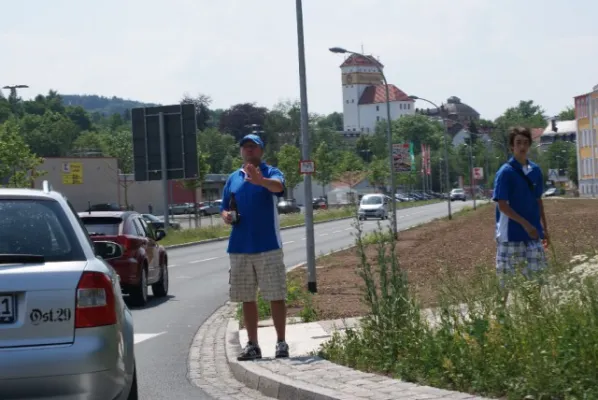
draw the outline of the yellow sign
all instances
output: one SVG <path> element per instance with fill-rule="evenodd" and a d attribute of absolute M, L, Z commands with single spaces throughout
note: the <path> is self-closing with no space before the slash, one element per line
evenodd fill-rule
<path fill-rule="evenodd" d="M 74 162 L 64 162 L 62 168 L 62 180 L 63 184 L 83 184 L 83 168 L 82 163 Z"/>
<path fill-rule="evenodd" d="M 347 85 L 358 84 L 371 85 L 382 84 L 382 76 L 378 72 L 372 73 L 368 73 L 364 72 L 362 73 L 350 73 L 342 75 L 342 84 Z"/>

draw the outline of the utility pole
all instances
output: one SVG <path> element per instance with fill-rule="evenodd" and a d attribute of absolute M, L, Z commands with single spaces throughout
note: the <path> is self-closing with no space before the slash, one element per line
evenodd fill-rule
<path fill-rule="evenodd" d="M 301 0 L 296 0 L 296 15 L 297 25 L 298 47 L 299 74 L 300 84 L 301 122 L 302 154 L 302 160 L 310 160 L 309 137 L 309 121 L 307 97 L 306 70 L 304 43 L 302 3 Z M 315 262 L 315 249 L 313 219 L 313 207 L 311 207 L 312 193 L 312 180 L 310 174 L 304 174 L 305 215 L 306 241 L 307 271 L 308 269 L 308 291 L 311 293 L 317 293 L 317 286 Z"/>

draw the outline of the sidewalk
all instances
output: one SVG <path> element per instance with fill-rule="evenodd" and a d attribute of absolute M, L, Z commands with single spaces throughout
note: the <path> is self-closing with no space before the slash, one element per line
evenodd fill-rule
<path fill-rule="evenodd" d="M 446 400 L 471 399 L 486 400 L 483 397 L 409 383 L 379 375 L 361 372 L 329 362 L 310 353 L 318 350 L 320 345 L 329 339 L 336 328 L 340 330 L 358 325 L 359 320 L 355 318 L 341 320 L 291 324 L 287 325 L 286 339 L 290 347 L 291 357 L 287 359 L 274 359 L 274 353 L 276 338 L 275 330 L 270 321 L 261 322 L 258 333 L 263 360 L 237 362 L 236 357 L 247 340 L 246 330 L 239 330 L 239 324 L 234 318 L 230 318 L 227 325 L 226 336 L 226 355 L 228 363 L 234 377 L 251 389 L 256 390 L 264 395 L 282 400 L 299 399 L 329 400 L 334 399 L 357 399 L 388 400 L 392 399 L 413 400 Z"/>

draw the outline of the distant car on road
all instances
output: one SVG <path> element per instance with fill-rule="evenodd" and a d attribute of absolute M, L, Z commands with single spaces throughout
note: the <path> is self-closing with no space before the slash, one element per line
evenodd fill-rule
<path fill-rule="evenodd" d="M 43 190 L 21 189 L 0 189 L 0 399 L 103 399 L 130 400 L 138 398 L 134 349 L 134 328 L 132 315 L 124 302 L 117 274 L 107 261 L 122 254 L 122 247 L 111 241 L 91 242 L 70 202 L 44 182 Z"/>
<path fill-rule="evenodd" d="M 277 207 L 279 213 L 282 214 L 296 213 L 300 213 L 301 211 L 300 207 L 297 204 L 295 199 L 286 199 L 278 202 Z"/>
<path fill-rule="evenodd" d="M 327 209 L 328 207 L 328 203 L 326 198 L 324 197 L 316 197 L 318 198 L 314 198 L 312 202 L 312 206 L 314 210 L 321 209 Z"/>
<path fill-rule="evenodd" d="M 155 230 L 160 229 L 164 229 L 164 220 L 159 218 L 152 214 L 141 214 L 144 219 L 147 223 L 152 225 Z M 173 220 L 174 219 L 169 219 L 169 227 L 175 230 L 179 230 L 181 229 L 181 225 L 180 223 Z"/>
<path fill-rule="evenodd" d="M 466 195 L 464 189 L 460 188 L 454 188 L 456 189 L 452 189 L 450 193 L 450 200 L 453 201 L 459 200 L 463 201 L 466 201 Z"/>
<path fill-rule="evenodd" d="M 125 211 L 123 212 L 104 212 L 78 213 L 92 241 L 113 241 L 120 244 L 124 251 L 122 255 L 109 261 L 120 277 L 123 292 L 129 294 L 133 304 L 137 306 L 145 306 L 148 300 L 148 286 L 152 285 L 152 292 L 155 297 L 167 297 L 169 287 L 168 258 L 166 249 L 157 243 L 167 235 L 163 229 L 156 229 L 145 221 L 141 214 L 133 211 Z"/>
<path fill-rule="evenodd" d="M 368 218 L 372 218 L 387 219 L 389 212 L 389 204 L 392 203 L 392 198 L 386 195 L 382 194 L 365 194 L 361 199 L 360 204 L 358 210 L 358 218 L 361 220 L 367 220 Z"/>

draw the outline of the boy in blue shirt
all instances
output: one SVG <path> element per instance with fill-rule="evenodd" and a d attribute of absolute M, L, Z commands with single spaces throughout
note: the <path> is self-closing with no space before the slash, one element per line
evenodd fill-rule
<path fill-rule="evenodd" d="M 277 206 L 278 198 L 284 195 L 285 181 L 281 170 L 262 162 L 264 143 L 259 136 L 251 134 L 244 137 L 240 143 L 243 166 L 229 176 L 224 188 L 220 213 L 225 223 L 233 225 L 227 250 L 230 258 L 229 282 L 230 286 L 230 298 L 232 302 L 242 302 L 244 321 L 248 336 L 248 343 L 238 357 L 238 361 L 260 359 L 262 355 L 257 336 L 258 328 L 258 312 L 256 298 L 258 286 L 263 298 L 271 303 L 272 317 L 278 338 L 275 351 L 276 358 L 285 358 L 289 356 L 289 349 L 285 340 L 286 318 L 286 270 L 284 262 Z M 234 197 L 237 215 L 231 213 L 230 204 Z"/>
<path fill-rule="evenodd" d="M 548 240 L 547 226 L 542 199 L 543 189 L 543 175 L 539 166 L 527 159 L 532 140 L 530 129 L 519 127 L 511 128 L 509 136 L 509 143 L 513 156 L 508 162 L 501 166 L 495 177 L 493 199 L 497 203 L 496 212 L 496 239 L 497 243 L 496 264 L 497 272 L 503 285 L 504 274 L 514 274 L 518 266 L 523 265 L 523 274 L 530 279 L 532 272 L 544 270 L 547 265 L 546 257 L 542 240 Z"/>

